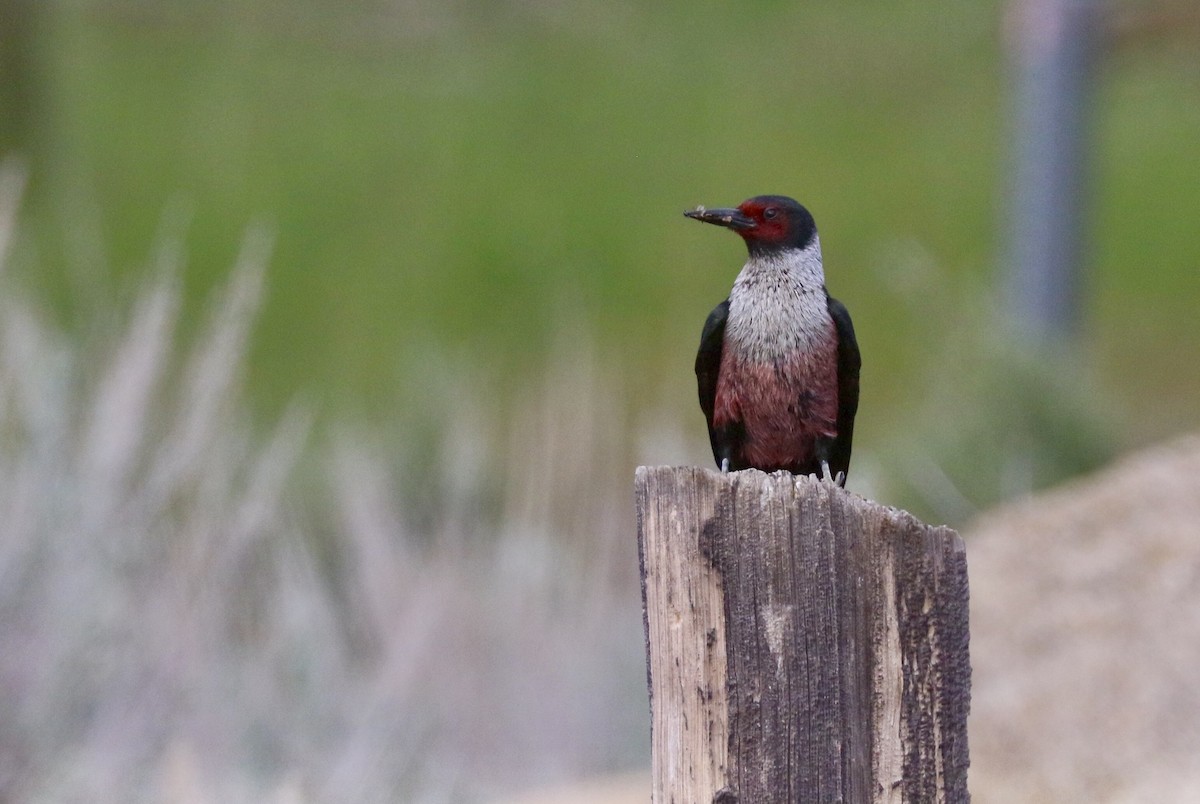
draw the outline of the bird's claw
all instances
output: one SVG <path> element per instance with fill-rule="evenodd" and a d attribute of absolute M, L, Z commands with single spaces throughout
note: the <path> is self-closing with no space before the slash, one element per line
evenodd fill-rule
<path fill-rule="evenodd" d="M 721 462 L 720 470 L 722 474 L 727 474 L 729 471 L 729 458 L 724 458 Z"/>
<path fill-rule="evenodd" d="M 828 461 L 821 460 L 821 477 L 824 481 L 829 482 L 844 488 L 846 480 L 846 471 L 838 471 L 835 476 L 831 471 Z"/>

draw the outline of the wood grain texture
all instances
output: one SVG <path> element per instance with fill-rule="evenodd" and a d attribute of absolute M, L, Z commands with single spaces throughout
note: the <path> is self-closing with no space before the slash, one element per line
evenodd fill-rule
<path fill-rule="evenodd" d="M 962 540 L 950 529 L 926 526 L 904 512 L 875 504 L 812 478 L 751 470 L 724 475 L 700 468 L 640 467 L 635 479 L 652 717 L 652 800 L 658 804 L 806 802 L 967 802 L 966 720 L 970 685 L 966 565 Z"/>

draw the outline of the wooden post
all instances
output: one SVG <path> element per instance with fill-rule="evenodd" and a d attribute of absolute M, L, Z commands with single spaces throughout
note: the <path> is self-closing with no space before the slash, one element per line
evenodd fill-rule
<path fill-rule="evenodd" d="M 661 804 L 794 804 L 798 802 L 967 802 L 967 718 L 969 704 L 968 595 L 964 546 L 954 530 L 924 525 L 905 512 L 880 506 L 817 479 L 749 470 L 727 474 L 691 467 L 638 467 L 636 497 L 652 717 L 652 803 Z"/>

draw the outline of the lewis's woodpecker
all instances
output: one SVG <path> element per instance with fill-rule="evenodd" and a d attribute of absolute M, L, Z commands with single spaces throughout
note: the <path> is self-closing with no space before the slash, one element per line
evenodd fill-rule
<path fill-rule="evenodd" d="M 860 354 L 847 308 L 827 294 L 820 244 L 813 216 L 792 198 L 770 195 L 753 197 L 734 209 L 703 209 L 685 212 L 686 217 L 732 229 L 744 239 L 749 253 L 728 297 L 711 312 L 704 326 L 695 366 L 701 408 L 706 415 L 713 454 L 722 471 L 750 468 L 813 475 L 844 484 L 850 458 L 853 427 L 859 396 Z"/>

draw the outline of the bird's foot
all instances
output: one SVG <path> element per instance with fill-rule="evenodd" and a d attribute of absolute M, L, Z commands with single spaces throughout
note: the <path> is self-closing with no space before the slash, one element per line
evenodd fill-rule
<path fill-rule="evenodd" d="M 724 458 L 721 462 L 720 469 L 721 473 L 726 475 L 729 471 L 729 458 Z"/>
<path fill-rule="evenodd" d="M 821 479 L 844 488 L 846 480 L 846 472 L 840 471 L 835 475 L 832 474 L 828 461 L 821 460 Z"/>

